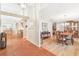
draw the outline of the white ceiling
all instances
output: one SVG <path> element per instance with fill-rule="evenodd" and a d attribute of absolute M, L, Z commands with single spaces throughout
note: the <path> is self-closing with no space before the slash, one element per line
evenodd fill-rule
<path fill-rule="evenodd" d="M 41 3 L 40 6 L 41 10 L 40 8 L 40 17 L 41 15 L 42 19 L 45 19 L 55 21 L 64 21 L 64 19 L 67 20 L 69 19 L 67 18 L 72 19 L 79 19 L 79 4 L 75 3 L 48 3 L 50 4 L 45 3 Z"/>
<path fill-rule="evenodd" d="M 37 5 L 40 5 L 39 9 L 40 7 L 40 12 L 39 12 L 41 19 L 53 21 L 54 22 L 55 21 L 59 21 L 57 22 L 61 21 L 70 20 L 68 19 L 72 20 L 70 19 L 75 19 L 79 20 L 79 4 L 77 3 L 38 3 Z M 4 10 L 16 13 L 18 14 L 22 14 L 22 10 L 21 11 L 20 7 L 17 6 L 17 4 L 12 3 L 14 4 L 2 4 L 2 10 Z M 27 6 L 25 15 L 26 13 L 27 17 L 29 13 L 30 14 L 32 14 L 32 10 L 31 10 L 33 5 L 34 6 L 37 4 L 31 3 L 27 3 L 29 4 L 26 4 Z M 33 7 L 33 8 L 34 8 L 35 7 Z M 29 8 L 30 9 L 28 9 L 28 8 Z M 28 10 L 28 13 L 27 12 Z M 21 13 L 20 13 L 20 12 L 21 12 Z"/>

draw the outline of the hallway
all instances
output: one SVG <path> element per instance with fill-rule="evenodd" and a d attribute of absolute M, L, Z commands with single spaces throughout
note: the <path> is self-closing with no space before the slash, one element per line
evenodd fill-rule
<path fill-rule="evenodd" d="M 34 45 L 28 41 L 24 39 L 8 39 L 7 44 L 7 48 L 5 49 L 0 50 L 0 56 L 53 56 L 55 55 L 42 48 L 39 48 Z"/>

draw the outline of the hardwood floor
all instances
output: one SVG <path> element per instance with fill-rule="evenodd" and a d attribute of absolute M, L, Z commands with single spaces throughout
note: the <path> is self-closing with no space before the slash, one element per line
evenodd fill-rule
<path fill-rule="evenodd" d="M 53 37 L 51 38 L 45 39 L 43 42 L 43 43 L 42 47 L 45 49 L 46 49 L 51 52 L 58 56 L 79 56 L 79 38 L 75 38 L 74 41 L 75 39 L 74 45 L 69 44 L 69 45 L 56 44 L 58 43 L 55 41 L 55 37 Z"/>
<path fill-rule="evenodd" d="M 42 48 L 39 48 L 31 43 L 25 39 L 8 39 L 7 42 L 7 48 L 6 49 L 2 49 L 2 51 L 0 48 L 0 56 L 56 56 L 52 53 L 51 53 L 48 51 Z"/>

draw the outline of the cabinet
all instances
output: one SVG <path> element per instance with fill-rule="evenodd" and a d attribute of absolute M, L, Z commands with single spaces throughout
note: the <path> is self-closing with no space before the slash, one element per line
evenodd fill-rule
<path fill-rule="evenodd" d="M 69 23 L 69 25 L 68 29 L 71 30 L 75 31 L 74 36 L 74 37 L 78 37 L 79 29 L 79 25 L 78 27 L 79 21 L 71 20 L 70 21 L 66 21 L 66 23 Z"/>

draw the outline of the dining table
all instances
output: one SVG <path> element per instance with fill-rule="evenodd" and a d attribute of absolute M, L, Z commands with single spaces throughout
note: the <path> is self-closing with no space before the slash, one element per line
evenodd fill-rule
<path fill-rule="evenodd" d="M 67 41 L 70 40 L 72 45 L 73 45 L 74 42 L 73 37 L 73 33 L 65 32 L 61 32 L 60 35 L 63 41 L 66 45 L 68 45 Z M 71 36 L 70 37 L 70 38 L 67 37 Z"/>

